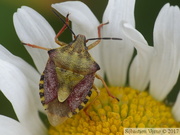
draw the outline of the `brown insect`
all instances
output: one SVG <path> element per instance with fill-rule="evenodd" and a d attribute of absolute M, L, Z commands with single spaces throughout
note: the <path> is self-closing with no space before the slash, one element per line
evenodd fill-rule
<path fill-rule="evenodd" d="M 85 105 L 88 101 L 92 93 L 92 89 L 96 90 L 97 94 L 96 98 L 84 109 L 87 115 L 88 115 L 86 111 L 88 107 L 95 101 L 99 94 L 99 90 L 94 84 L 94 79 L 96 78 L 101 80 L 103 84 L 107 91 L 108 95 L 113 98 L 117 98 L 110 93 L 108 88 L 104 80 L 96 73 L 100 68 L 96 62 L 91 56 L 88 51 L 93 48 L 100 43 L 100 39 L 113 39 L 122 40 L 118 38 L 101 38 L 100 33 L 100 28 L 104 25 L 108 23 L 100 24 L 98 27 L 98 38 L 90 39 L 86 40 L 85 36 L 80 34 L 76 36 L 73 32 L 75 39 L 71 43 L 67 44 L 62 42 L 57 39 L 63 33 L 66 28 L 69 28 L 69 20 L 67 15 L 64 25 L 56 36 L 54 41 L 61 46 L 59 48 L 51 49 L 38 46 L 26 43 L 24 43 L 25 45 L 36 48 L 43 49 L 48 51 L 49 57 L 44 71 L 41 76 L 39 86 L 39 93 L 41 100 L 41 102 L 46 110 L 47 116 L 51 125 L 55 126 L 64 122 L 67 118 L 71 117 L 85 107 Z M 85 45 L 90 40 L 98 40 L 88 46 Z"/>

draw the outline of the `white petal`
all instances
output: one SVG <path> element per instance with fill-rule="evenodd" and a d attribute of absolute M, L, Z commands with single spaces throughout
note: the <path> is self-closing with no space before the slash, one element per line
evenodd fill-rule
<path fill-rule="evenodd" d="M 12 64 L 21 70 L 26 77 L 28 81 L 28 83 L 34 98 L 34 100 L 36 103 L 38 109 L 42 112 L 44 112 L 44 110 L 41 103 L 40 102 L 39 94 L 38 89 L 39 89 L 38 87 L 40 76 L 38 72 L 30 65 L 22 59 L 18 57 L 13 55 L 5 48 L 1 45 L 0 46 L 0 59 L 10 63 Z"/>
<path fill-rule="evenodd" d="M 15 112 L 21 124 L 28 129 L 34 135 L 38 135 L 45 134 L 46 132 L 46 130 L 42 122 L 39 117 L 37 108 L 32 94 L 29 87 L 28 82 L 26 79 L 26 76 L 16 67 L 8 62 L 4 61 L 5 60 L 0 60 L 0 75 L 2 79 L 0 81 L 0 88 L 3 93 L 10 102 L 11 102 Z"/>
<path fill-rule="evenodd" d="M 174 31 L 174 37 L 173 35 L 174 42 L 175 46 L 176 44 L 177 50 L 176 48 L 177 52 L 177 58 L 178 60 L 177 61 L 179 65 L 179 69 L 180 67 L 180 43 L 179 45 L 180 41 L 180 32 L 179 34 L 180 30 L 180 25 L 179 27 L 180 23 L 180 11 L 178 7 L 176 5 L 174 11 L 175 9 L 174 13 L 175 11 L 174 15 L 174 19 L 173 17 L 174 21 L 174 28 L 175 26 Z"/>
<path fill-rule="evenodd" d="M 30 133 L 29 130 L 28 130 L 24 127 L 18 122 L 13 119 L 10 118 L 2 115 L 0 115 L 0 134 L 3 135 L 34 135 Z"/>
<path fill-rule="evenodd" d="M 103 18 L 103 22 L 109 22 L 109 24 L 103 27 L 103 32 L 102 36 L 105 37 L 115 37 L 124 39 L 121 41 L 103 41 L 102 48 L 103 63 L 104 65 L 108 80 L 112 86 L 124 86 L 127 78 L 127 71 L 133 52 L 133 47 L 131 42 L 127 40 L 127 38 L 123 35 L 122 30 L 121 21 L 123 20 L 134 26 L 134 8 L 135 0 L 109 0 L 109 2 L 105 11 Z"/>
<path fill-rule="evenodd" d="M 72 22 L 72 28 L 75 34 L 80 34 L 85 35 L 87 39 L 90 38 L 98 37 L 97 26 L 98 28 L 99 23 L 97 19 L 92 12 L 84 3 L 77 1 L 72 1 L 68 2 L 65 2 L 54 4 L 51 6 L 59 12 L 64 16 L 66 17 L 67 14 L 70 13 L 69 18 Z M 101 62 L 99 50 L 100 48 L 99 46 L 101 45 L 99 45 L 97 46 L 91 50 L 90 51 L 91 54 L 100 66 L 102 65 Z M 96 82 L 96 85 L 100 86 L 99 82 Z M 89 44 L 93 42 L 89 41 L 87 44 L 89 45 Z M 100 74 L 102 75 L 102 71 Z"/>
<path fill-rule="evenodd" d="M 142 34 L 140 33 L 136 30 L 130 25 L 126 23 L 125 22 L 123 29 L 122 29 L 126 36 L 133 42 L 133 46 L 136 48 L 137 52 L 137 54 L 134 59 L 131 65 L 130 70 L 130 78 L 129 76 L 130 82 L 130 86 L 136 89 L 141 90 L 141 91 L 146 89 L 149 82 L 149 66 L 150 68 L 152 54 L 153 48 L 149 46 L 148 45 Z"/>
<path fill-rule="evenodd" d="M 172 109 L 172 112 L 176 120 L 180 122 L 180 91 L 177 97 L 176 101 Z"/>
<path fill-rule="evenodd" d="M 47 21 L 38 13 L 29 7 L 24 6 L 20 8 L 19 8 L 17 12 L 14 14 L 13 19 L 15 29 L 18 36 L 22 42 L 27 43 L 34 44 L 40 46 L 42 46 L 48 48 L 55 48 L 59 46 L 54 42 L 55 33 L 54 31 Z M 43 71 L 48 58 L 47 52 L 45 50 L 41 50 L 36 48 L 27 47 L 26 45 L 27 52 L 28 51 L 33 59 L 34 62 L 37 67 L 38 71 L 41 73 Z"/>
<path fill-rule="evenodd" d="M 152 63 L 151 65 L 150 80 L 150 92 L 154 98 L 155 97 L 158 100 L 162 101 L 167 95 L 169 93 L 176 82 L 179 74 L 179 62 L 180 62 L 178 46 L 180 41 L 180 27 L 179 22 L 180 24 L 180 19 L 176 19 L 180 17 L 180 12 L 178 8 L 176 7 L 170 7 L 167 3 L 162 9 L 159 14 L 156 21 L 154 29 L 154 46 L 155 50 Z"/>

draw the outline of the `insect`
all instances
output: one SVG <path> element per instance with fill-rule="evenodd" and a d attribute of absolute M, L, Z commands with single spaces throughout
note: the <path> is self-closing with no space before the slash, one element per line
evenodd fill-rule
<path fill-rule="evenodd" d="M 117 98 L 110 93 L 106 84 L 104 80 L 96 73 L 100 68 L 96 62 L 91 56 L 88 51 L 98 45 L 101 39 L 100 32 L 101 27 L 106 24 L 102 24 L 98 26 L 98 38 L 93 38 L 97 40 L 88 46 L 86 46 L 86 42 L 91 39 L 86 40 L 85 36 L 80 34 L 76 36 L 73 32 L 73 34 L 75 39 L 70 43 L 66 44 L 58 40 L 58 37 L 63 33 L 66 28 L 69 28 L 69 20 L 67 15 L 64 25 L 56 36 L 54 41 L 61 47 L 53 49 L 46 48 L 26 43 L 22 43 L 31 47 L 47 50 L 49 55 L 49 59 L 48 60 L 44 71 L 41 76 L 39 86 L 39 93 L 41 100 L 41 102 L 45 109 L 47 114 L 48 119 L 51 125 L 54 126 L 58 125 L 64 122 L 68 118 L 79 112 L 79 110 L 83 109 L 88 101 L 91 95 L 91 90 L 93 89 L 97 91 L 97 97 L 92 101 L 95 101 L 99 94 L 99 90 L 94 83 L 94 79 L 96 78 L 101 80 L 107 90 L 108 94 L 113 98 Z M 84 109 L 87 110 L 88 106 Z M 108 37 L 103 39 L 109 39 Z M 120 40 L 122 39 L 117 39 Z"/>

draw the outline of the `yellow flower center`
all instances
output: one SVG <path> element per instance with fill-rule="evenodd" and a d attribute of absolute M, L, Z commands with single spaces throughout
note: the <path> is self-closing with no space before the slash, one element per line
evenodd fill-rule
<path fill-rule="evenodd" d="M 117 87 L 111 87 L 110 90 L 120 101 L 119 102 L 115 99 L 108 96 L 105 89 L 101 89 L 100 95 L 96 101 L 89 107 L 87 111 L 88 115 L 82 110 L 77 114 L 70 118 L 62 124 L 56 127 L 49 127 L 49 135 L 107 135 L 105 134 L 113 135 L 122 135 L 124 126 L 126 128 L 130 127 L 135 128 L 149 128 L 176 127 L 180 127 L 180 123 L 175 121 L 171 113 L 171 108 L 166 106 L 163 102 L 159 102 L 154 99 L 145 91 L 141 92 L 128 87 L 123 88 Z M 90 101 L 96 96 L 96 92 L 93 92 Z"/>

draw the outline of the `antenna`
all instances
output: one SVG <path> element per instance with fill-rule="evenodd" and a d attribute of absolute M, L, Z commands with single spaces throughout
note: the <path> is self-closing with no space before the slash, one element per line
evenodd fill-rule
<path fill-rule="evenodd" d="M 107 37 L 104 37 L 100 38 L 91 38 L 86 40 L 87 43 L 89 40 L 123 40 L 120 38 L 115 38 Z"/>
<path fill-rule="evenodd" d="M 75 38 L 76 36 L 76 35 L 70 27 L 61 17 L 58 11 L 54 9 L 52 9 L 53 13 L 64 23 L 73 35 Z M 69 15 L 68 13 L 67 18 Z"/>

